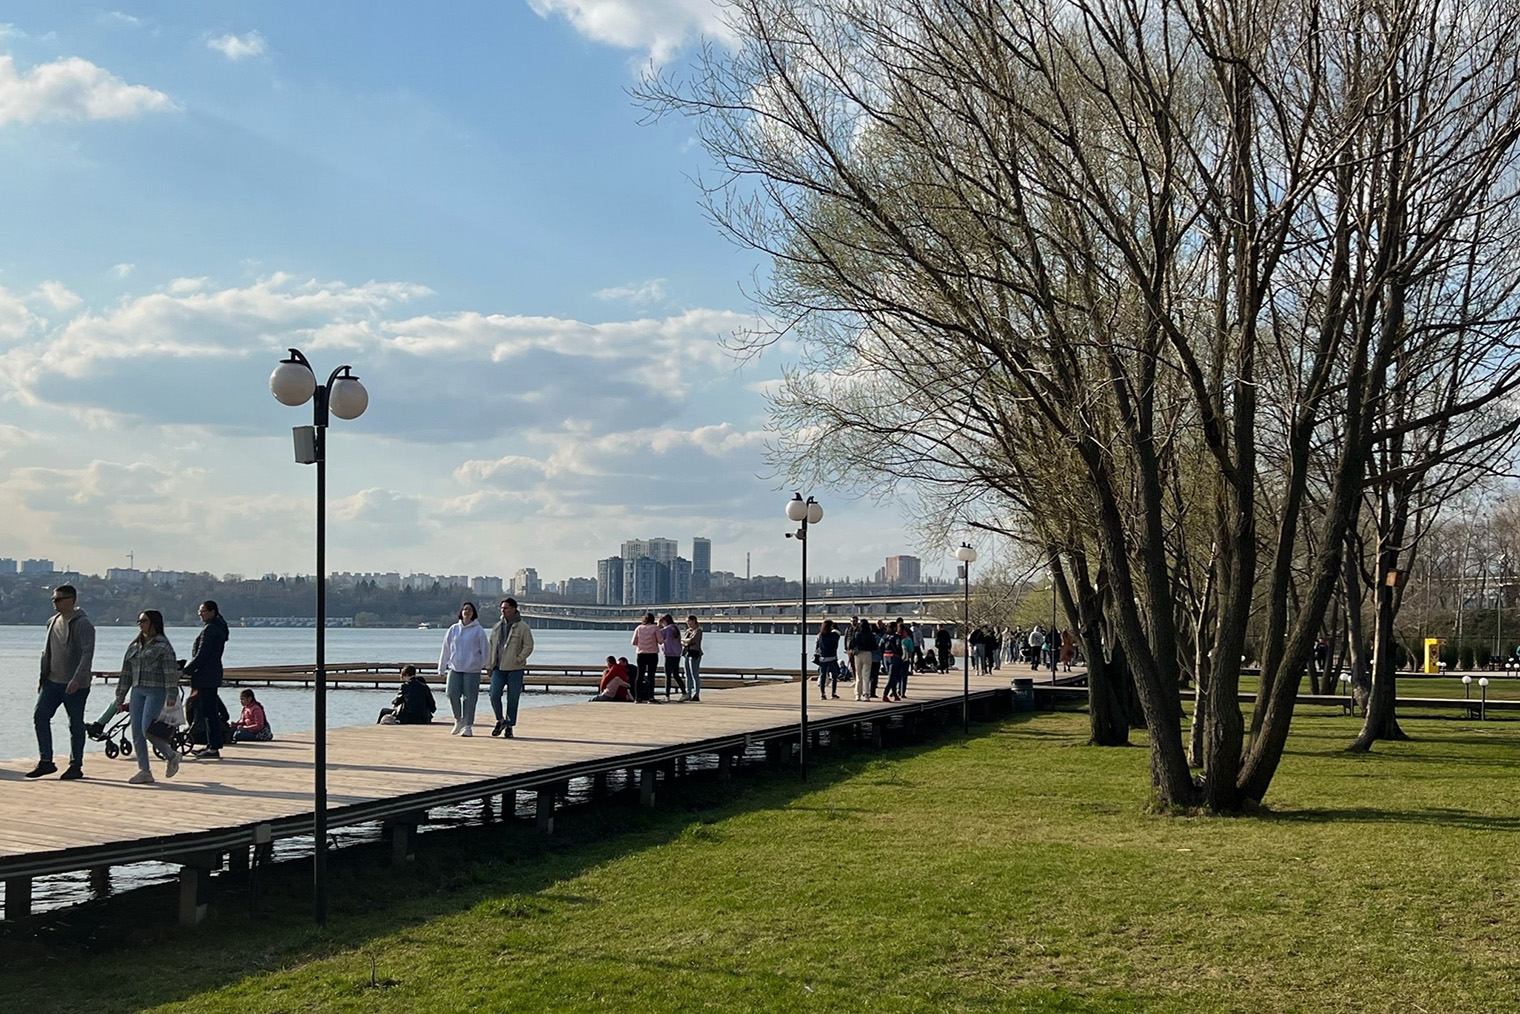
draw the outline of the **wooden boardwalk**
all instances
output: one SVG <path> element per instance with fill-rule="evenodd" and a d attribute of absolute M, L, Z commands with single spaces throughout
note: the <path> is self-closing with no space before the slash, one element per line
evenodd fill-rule
<path fill-rule="evenodd" d="M 646 802 L 651 802 L 656 772 L 684 757 L 717 755 L 721 772 L 754 743 L 774 743 L 788 751 L 799 735 L 799 687 L 794 683 L 707 692 L 700 703 L 571 704 L 523 710 L 514 739 L 491 738 L 489 719 L 468 739 L 450 736 L 449 721 L 423 726 L 361 726 L 328 731 L 328 826 L 334 828 L 380 821 L 392 826 L 398 850 L 429 808 L 535 790 L 541 828 L 570 779 L 637 769 Z M 224 857 L 246 865 L 250 847 L 313 832 L 313 736 L 302 732 L 264 743 L 225 747 L 222 761 L 185 760 L 176 779 L 164 780 L 164 762 L 154 759 L 155 785 L 128 785 L 136 758 L 110 760 L 97 753 L 86 755 L 85 780 L 24 779 L 33 759 L 0 763 L 0 877 L 6 884 L 5 918 L 29 914 L 33 877 L 152 860 L 184 864 L 186 871 L 220 867 Z M 912 675 L 908 699 L 900 703 L 855 702 L 852 685 L 841 685 L 840 700 L 820 700 L 810 685 L 809 729 L 870 731 L 874 738 L 891 719 L 914 721 L 925 711 L 944 709 L 960 720 L 962 676 Z M 974 708 L 1009 699 L 1009 678 L 1023 672 L 1008 670 L 970 680 Z"/>

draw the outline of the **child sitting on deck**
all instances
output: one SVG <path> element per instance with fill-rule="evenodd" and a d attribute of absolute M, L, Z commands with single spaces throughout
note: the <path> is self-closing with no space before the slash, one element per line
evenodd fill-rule
<path fill-rule="evenodd" d="M 273 740 L 272 729 L 268 722 L 265 710 L 251 689 L 243 689 L 240 694 L 242 709 L 241 717 L 230 725 L 233 731 L 231 742 L 237 743 L 248 742 L 265 742 Z"/>

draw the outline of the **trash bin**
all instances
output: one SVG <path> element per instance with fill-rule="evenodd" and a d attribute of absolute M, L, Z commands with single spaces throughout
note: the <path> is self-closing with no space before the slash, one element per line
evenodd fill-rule
<path fill-rule="evenodd" d="M 1034 682 L 1033 678 L 1025 677 L 1012 678 L 1012 690 L 1013 708 L 1014 712 L 1033 711 L 1035 707 Z"/>

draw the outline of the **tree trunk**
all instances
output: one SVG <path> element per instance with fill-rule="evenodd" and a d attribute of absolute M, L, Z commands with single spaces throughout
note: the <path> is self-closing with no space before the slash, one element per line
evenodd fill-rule
<path fill-rule="evenodd" d="M 1122 654 L 1117 657 L 1117 665 L 1108 657 L 1102 634 L 1103 620 L 1100 594 L 1090 580 L 1085 554 L 1078 552 L 1067 553 L 1071 561 L 1069 576 L 1058 564 L 1056 571 L 1056 583 L 1069 619 L 1075 619 L 1074 625 L 1088 662 L 1090 746 L 1128 746 L 1130 724 L 1127 700 L 1129 679 L 1124 667 Z M 1073 585 L 1076 601 L 1072 601 Z"/>

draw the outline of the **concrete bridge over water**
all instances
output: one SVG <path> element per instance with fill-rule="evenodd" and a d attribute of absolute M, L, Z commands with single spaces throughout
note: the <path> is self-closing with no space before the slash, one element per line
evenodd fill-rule
<path fill-rule="evenodd" d="M 696 615 L 705 629 L 726 633 L 798 634 L 798 599 L 649 604 L 635 606 L 549 603 L 535 603 L 525 597 L 521 602 L 522 612 L 534 626 L 545 629 L 625 629 L 637 624 L 648 611 L 658 616 L 668 612 L 682 622 L 689 615 Z M 808 628 L 813 631 L 827 618 L 840 625 L 857 616 L 873 620 L 902 618 L 910 622 L 958 625 L 962 610 L 962 596 L 956 593 L 904 595 L 823 595 L 808 598 Z"/>

